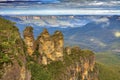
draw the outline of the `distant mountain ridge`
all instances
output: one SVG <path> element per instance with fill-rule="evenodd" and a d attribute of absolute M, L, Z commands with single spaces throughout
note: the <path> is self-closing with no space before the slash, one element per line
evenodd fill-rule
<path fill-rule="evenodd" d="M 79 42 L 83 43 L 81 44 L 85 43 L 89 43 L 84 45 L 88 46 L 88 48 L 91 47 L 93 49 L 99 50 L 98 51 L 102 49 L 103 50 L 107 50 L 112 48 L 110 47 L 114 46 L 111 44 L 118 43 L 120 42 L 119 38 L 120 38 L 120 37 L 117 37 L 115 35 L 116 32 L 120 32 L 120 26 L 119 28 L 120 23 L 119 16 L 111 16 L 113 17 L 108 17 L 109 21 L 108 20 L 109 25 L 105 25 L 108 23 L 101 22 L 103 23 L 98 23 L 92 22 L 87 24 L 81 28 L 80 27 L 71 29 L 70 28 L 67 32 L 66 30 L 65 36 L 67 36 L 67 40 L 72 40 L 69 42 L 74 42 L 74 39 L 76 43 Z M 72 38 L 70 37 L 73 36 Z M 104 28 L 103 26 L 104 24 Z M 78 45 L 80 45 L 79 43 Z"/>
<path fill-rule="evenodd" d="M 74 46 L 72 45 L 77 45 L 83 48 L 93 49 L 95 51 L 101 51 L 107 50 L 116 49 L 117 47 L 117 45 L 116 44 L 120 42 L 119 37 L 116 36 L 116 32 L 118 35 L 120 31 L 120 26 L 119 28 L 120 22 L 120 16 L 61 16 L 48 16 L 44 17 L 36 16 L 21 16 L 23 17 L 17 16 L 13 16 L 15 17 L 6 17 L 6 18 L 11 20 L 15 22 L 17 22 L 17 26 L 18 26 L 21 32 L 25 27 L 23 26 L 29 25 L 33 26 L 35 28 L 34 33 L 35 36 L 37 36 L 39 32 L 40 32 L 46 27 L 50 33 L 52 35 L 55 30 L 59 30 L 62 31 L 65 36 L 65 45 L 69 45 Z M 67 21 L 71 23 L 72 24 L 76 24 L 80 23 L 80 25 L 83 21 L 84 25 L 78 26 L 74 25 L 73 27 L 67 26 L 64 28 L 62 24 L 61 26 L 59 22 L 57 23 L 53 21 L 58 21 L 62 22 Z M 38 20 L 44 20 L 42 21 L 47 22 L 46 26 L 38 26 L 32 23 L 34 23 L 30 21 L 34 21 L 34 20 L 39 22 L 40 23 L 42 22 Z M 59 24 L 59 26 L 55 27 L 50 27 L 48 23 L 53 20 L 52 24 Z M 32 24 L 24 23 L 24 22 L 25 21 L 27 21 Z M 19 24 L 19 22 L 20 22 L 25 24 Z M 112 46 L 116 46 L 116 48 L 114 47 Z M 77 21 L 79 22 L 76 23 L 76 21 Z M 67 22 L 63 23 L 66 24 L 66 23 Z"/>

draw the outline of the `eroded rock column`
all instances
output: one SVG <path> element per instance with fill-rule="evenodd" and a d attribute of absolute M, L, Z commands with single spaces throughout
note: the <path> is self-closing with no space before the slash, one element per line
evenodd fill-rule
<path fill-rule="evenodd" d="M 34 51 L 34 42 L 33 29 L 32 27 L 26 27 L 26 28 L 23 33 L 24 39 L 25 45 L 26 43 L 27 53 L 30 55 L 32 55 Z"/>
<path fill-rule="evenodd" d="M 42 64 L 47 64 L 51 62 L 49 61 L 52 61 L 61 60 L 63 56 L 63 46 L 64 44 L 63 35 L 60 31 L 56 31 L 52 36 L 48 33 L 47 29 L 44 29 L 43 31 L 37 39 L 37 43 L 39 47 L 38 46 L 38 51 L 42 57 Z"/>
<path fill-rule="evenodd" d="M 54 52 L 57 60 L 62 59 L 63 55 L 63 50 L 64 44 L 64 40 L 62 32 L 58 31 L 56 31 L 52 37 L 52 38 L 54 42 L 55 51 Z"/>
<path fill-rule="evenodd" d="M 54 43 L 51 38 L 50 34 L 48 33 L 47 29 L 44 29 L 43 31 L 38 38 L 38 42 L 37 40 L 39 46 L 39 50 L 38 48 L 39 53 L 42 55 L 42 62 L 43 64 L 47 64 L 48 62 L 47 63 L 48 59 L 49 59 L 53 61 L 55 60 L 54 51 Z"/>

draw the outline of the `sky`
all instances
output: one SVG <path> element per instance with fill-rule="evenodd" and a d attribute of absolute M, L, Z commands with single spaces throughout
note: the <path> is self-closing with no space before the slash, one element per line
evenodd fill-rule
<path fill-rule="evenodd" d="M 0 0 L 1 1 L 14 1 L 12 2 L 0 2 L 0 15 L 120 15 L 120 0 L 93 0 L 95 1 L 91 0 L 37 0 L 38 1 L 36 2 L 29 2 L 32 1 L 36 1 L 36 0 Z M 15 1 L 28 1 L 26 2 L 13 2 Z"/>
<path fill-rule="evenodd" d="M 36 1 L 47 2 L 45 1 L 50 2 L 60 1 L 58 0 L 0 0 L 1 1 Z"/>

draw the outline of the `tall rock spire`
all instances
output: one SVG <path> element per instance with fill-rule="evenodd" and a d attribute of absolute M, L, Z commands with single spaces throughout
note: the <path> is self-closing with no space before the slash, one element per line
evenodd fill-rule
<path fill-rule="evenodd" d="M 27 51 L 29 55 L 32 55 L 34 51 L 34 42 L 33 29 L 33 28 L 29 26 L 27 27 L 26 28 L 23 33 L 24 39 L 24 41 L 26 45 Z"/>
<path fill-rule="evenodd" d="M 42 56 L 43 62 L 42 60 L 43 64 L 45 63 L 46 65 L 47 61 L 47 58 L 53 61 L 55 60 L 54 49 L 54 42 L 53 42 L 51 37 L 47 30 L 48 29 L 44 29 L 42 33 L 40 35 L 37 40 L 37 44 L 39 45 L 39 49 L 38 50 L 39 52 Z"/>
<path fill-rule="evenodd" d="M 58 31 L 57 31 L 53 34 L 52 38 L 54 42 L 54 45 L 55 51 L 54 51 L 57 59 L 59 59 L 63 57 L 63 52 L 64 42 L 64 38 L 62 32 Z"/>
<path fill-rule="evenodd" d="M 52 36 L 48 33 L 47 29 L 44 29 L 42 33 L 40 35 L 37 40 L 37 43 L 39 46 L 38 52 L 42 55 L 42 62 L 43 64 L 47 64 L 51 61 L 50 60 L 52 61 L 61 60 L 63 56 L 63 45 L 64 41 L 63 40 L 63 35 L 60 31 L 56 31 Z"/>

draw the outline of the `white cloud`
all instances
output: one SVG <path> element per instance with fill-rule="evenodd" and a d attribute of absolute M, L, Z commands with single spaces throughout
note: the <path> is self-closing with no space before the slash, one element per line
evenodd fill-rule
<path fill-rule="evenodd" d="M 85 19 L 82 19 L 76 16 L 77 17 L 71 16 L 29 16 L 31 17 L 27 16 L 10 16 L 13 17 L 21 19 L 18 23 L 21 24 L 34 25 L 38 26 L 53 27 L 63 27 L 61 28 L 70 27 L 80 27 L 88 23 L 88 20 L 87 22 L 85 17 Z"/>
<path fill-rule="evenodd" d="M 102 17 L 104 18 L 96 19 L 95 22 L 100 23 L 104 22 L 108 22 L 110 20 L 106 17 Z"/>
<path fill-rule="evenodd" d="M 72 27 L 74 26 L 72 22 L 71 24 L 69 21 L 59 21 L 58 24 L 59 22 L 60 26 L 66 26 L 69 27 L 67 26 Z"/>
<path fill-rule="evenodd" d="M 120 6 L 118 5 L 120 5 L 120 1 L 102 1 L 104 2 L 100 1 L 86 1 L 83 3 L 82 3 L 78 0 L 77 0 L 78 2 L 75 1 L 71 2 L 60 2 L 59 4 L 55 3 L 57 4 L 44 4 L 34 3 L 36 4 L 32 3 L 31 4 L 25 3 L 18 3 L 17 5 L 12 3 L 4 3 L 6 4 L 0 3 L 0 12 L 5 12 L 5 11 L 7 12 L 1 15 L 15 15 L 14 11 L 15 13 L 16 11 L 20 13 L 22 15 L 26 14 L 27 15 L 36 15 L 34 14 L 39 15 L 120 15 L 120 9 L 119 11 Z"/>
<path fill-rule="evenodd" d="M 92 21 L 96 22 L 96 24 L 103 23 L 101 27 L 104 28 L 104 27 L 108 27 L 110 23 L 109 20 L 109 18 L 104 16 L 104 17 L 101 18 L 97 17 L 93 17 L 92 18 L 91 17 Z"/>
<path fill-rule="evenodd" d="M 119 5 L 120 3 L 120 1 L 91 1 L 93 2 L 89 2 L 88 5 L 95 6 L 112 6 Z M 87 5 L 87 4 L 86 3 L 86 5 Z"/>
<path fill-rule="evenodd" d="M 98 46 L 103 47 L 108 46 L 106 44 L 101 41 L 97 39 L 92 38 L 89 40 L 95 44 L 100 45 Z"/>
<path fill-rule="evenodd" d="M 0 15 L 120 15 L 120 10 L 101 10 L 97 9 L 99 10 L 85 9 L 64 9 L 54 10 L 56 9 L 52 10 L 53 9 L 49 10 L 11 10 L 7 11 L 7 10 L 0 11 Z M 103 20 L 105 20 L 104 18 Z M 101 20 L 102 22 L 102 19 Z"/>

